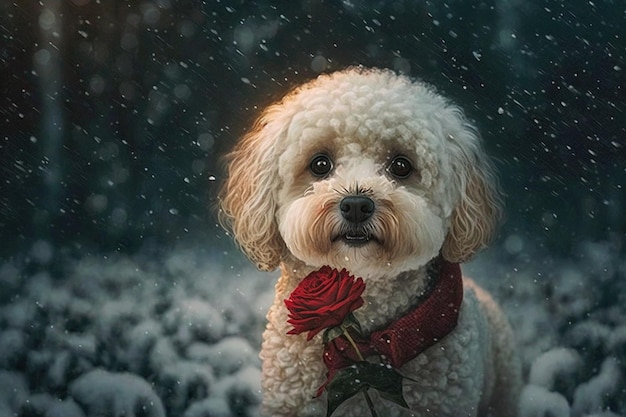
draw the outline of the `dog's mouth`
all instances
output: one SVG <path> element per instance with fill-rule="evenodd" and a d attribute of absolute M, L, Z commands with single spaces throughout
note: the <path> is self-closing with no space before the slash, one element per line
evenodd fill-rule
<path fill-rule="evenodd" d="M 372 242 L 380 244 L 380 240 L 374 235 L 365 230 L 359 229 L 357 230 L 351 230 L 343 232 L 338 234 L 332 238 L 332 242 L 336 242 L 341 241 L 345 244 L 349 246 L 357 247 L 364 246 Z"/>

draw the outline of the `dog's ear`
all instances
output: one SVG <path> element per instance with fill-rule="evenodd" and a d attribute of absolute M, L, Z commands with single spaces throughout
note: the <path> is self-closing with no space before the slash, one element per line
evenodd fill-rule
<path fill-rule="evenodd" d="M 476 155 L 463 162 L 468 170 L 459 181 L 461 192 L 460 201 L 453 211 L 450 228 L 444 242 L 442 249 L 442 254 L 445 259 L 451 262 L 465 262 L 469 260 L 479 251 L 488 246 L 492 239 L 501 218 L 502 208 L 502 199 L 495 176 L 489 164 Z"/>
<path fill-rule="evenodd" d="M 267 127 L 263 117 L 261 117 L 250 132 L 241 140 L 233 151 L 225 157 L 224 161 L 227 165 L 227 178 L 219 194 L 220 211 L 219 216 L 222 226 L 233 233 L 234 237 L 246 255 L 254 262 L 260 270 L 269 271 L 273 270 L 279 265 L 285 246 L 279 232 L 275 217 L 276 213 L 277 173 L 274 135 Z"/>

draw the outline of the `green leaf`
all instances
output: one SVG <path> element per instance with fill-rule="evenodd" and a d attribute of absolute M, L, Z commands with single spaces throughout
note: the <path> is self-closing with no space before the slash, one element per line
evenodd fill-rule
<path fill-rule="evenodd" d="M 326 387 L 328 394 L 327 417 L 330 417 L 335 410 L 345 401 L 357 394 L 366 391 L 371 388 L 378 390 L 382 398 L 390 401 L 403 407 L 408 408 L 407 404 L 403 397 L 402 390 L 402 382 L 403 376 L 394 369 L 382 364 L 375 364 L 368 362 L 358 362 L 353 365 L 345 368 L 340 369 Z"/>
<path fill-rule="evenodd" d="M 351 328 L 355 329 L 358 334 L 361 335 L 361 325 L 351 312 L 345 318 L 341 325 L 329 328 L 323 333 L 323 343 L 327 344 L 334 339 L 343 335 L 345 329 Z"/>
<path fill-rule="evenodd" d="M 347 329 L 348 328 L 354 328 L 359 336 L 363 335 L 362 334 L 362 331 L 360 323 L 353 314 L 354 313 L 349 313 L 344 320 L 341 326 Z"/>
<path fill-rule="evenodd" d="M 404 408 L 409 409 L 409 407 L 405 400 L 403 396 L 402 390 L 401 387 L 399 392 L 391 392 L 379 391 L 380 396 L 384 399 L 394 403 Z"/>
<path fill-rule="evenodd" d="M 336 338 L 342 335 L 343 335 L 343 330 L 339 325 L 338 326 L 329 328 L 324 332 L 323 337 L 323 343 L 326 345 L 331 341 Z"/>

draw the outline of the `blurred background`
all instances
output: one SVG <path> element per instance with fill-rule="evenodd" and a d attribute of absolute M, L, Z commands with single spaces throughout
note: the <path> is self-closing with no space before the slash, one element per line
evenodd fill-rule
<path fill-rule="evenodd" d="M 322 73 L 358 65 L 390 68 L 434 84 L 438 90 L 461 106 L 480 129 L 488 151 L 496 160 L 507 202 L 507 216 L 498 242 L 511 254 L 540 249 L 559 256 L 575 256 L 581 241 L 607 241 L 619 253 L 623 253 L 626 170 L 624 84 L 626 66 L 625 9 L 611 1 L 510 0 L 506 1 L 318 1 L 167 0 L 135 1 L 65 0 L 21 1 L 0 0 L 0 254 L 4 259 L 20 256 L 39 264 L 53 263 L 60 250 L 73 253 L 114 252 L 131 253 L 148 246 L 165 248 L 184 240 L 220 250 L 231 242 L 216 224 L 214 207 L 216 190 L 223 176 L 217 161 L 249 127 L 261 109 L 297 85 Z"/>

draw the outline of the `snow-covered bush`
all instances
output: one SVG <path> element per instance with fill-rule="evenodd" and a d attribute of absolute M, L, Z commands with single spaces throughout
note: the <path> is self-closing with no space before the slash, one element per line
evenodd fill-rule
<path fill-rule="evenodd" d="M 123 373 L 113 373 L 100 369 L 96 369 L 81 376 L 70 384 L 69 392 L 73 399 L 85 409 L 87 415 L 94 416 L 162 417 L 166 415 L 161 401 L 152 388 L 144 379 L 133 374 Z"/>
<path fill-rule="evenodd" d="M 198 249 L 177 250 L 162 259 L 141 254 L 132 258 L 117 255 L 106 258 L 85 258 L 68 263 L 66 276 L 59 279 L 39 270 L 19 281 L 20 270 L 15 264 L 0 270 L 14 295 L 3 294 L 0 309 L 0 415 L 27 417 L 86 417 L 99 413 L 106 415 L 192 417 L 257 417 L 261 400 L 259 351 L 266 311 L 273 298 L 273 277 L 246 266 L 233 268 Z M 464 271 L 490 290 L 511 319 L 527 378 L 520 405 L 521 417 L 612 417 L 626 414 L 626 325 L 626 307 L 618 296 L 609 299 L 616 303 L 590 303 L 567 298 L 588 295 L 579 289 L 596 286 L 593 295 L 605 300 L 611 289 L 597 287 L 597 271 L 607 268 L 605 259 L 593 245 L 593 261 L 589 267 L 583 262 L 550 260 L 551 271 L 540 268 L 541 262 L 526 262 L 514 267 L 515 258 L 502 263 L 503 256 L 495 251 L 467 266 Z M 563 282 L 568 276 L 577 278 L 574 283 Z M 617 279 L 603 285 L 620 285 Z M 611 267 L 616 274 L 622 269 Z"/>

